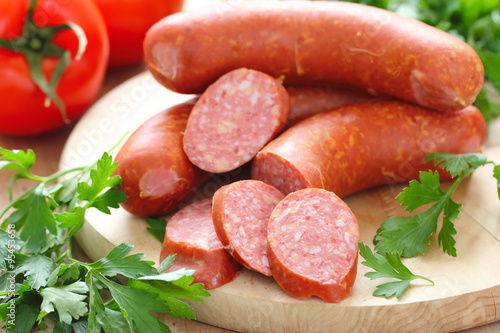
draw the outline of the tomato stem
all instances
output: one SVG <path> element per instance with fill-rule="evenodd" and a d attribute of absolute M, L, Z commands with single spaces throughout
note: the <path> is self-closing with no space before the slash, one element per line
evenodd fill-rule
<path fill-rule="evenodd" d="M 30 4 L 27 12 L 22 34 L 14 39 L 6 39 L 0 38 L 0 48 L 4 48 L 14 52 L 23 54 L 27 62 L 33 82 L 43 91 L 46 96 L 44 103 L 44 107 L 49 107 L 52 102 L 55 103 L 59 110 L 63 120 L 67 125 L 70 121 L 67 115 L 65 105 L 57 94 L 56 89 L 60 79 L 67 68 L 71 60 L 70 52 L 53 43 L 53 40 L 59 32 L 69 29 L 77 36 L 79 44 L 77 53 L 74 57 L 76 61 L 80 60 L 87 46 L 87 39 L 85 33 L 81 27 L 71 22 L 56 26 L 50 26 L 40 27 L 36 25 L 33 19 L 34 15 L 34 10 L 37 4 L 38 0 L 30 0 Z M 49 80 L 43 75 L 42 66 L 44 58 L 58 58 L 59 60 Z"/>

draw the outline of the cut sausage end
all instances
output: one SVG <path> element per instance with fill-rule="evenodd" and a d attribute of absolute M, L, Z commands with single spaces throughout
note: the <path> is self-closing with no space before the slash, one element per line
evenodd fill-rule
<path fill-rule="evenodd" d="M 288 95 L 282 85 L 269 75 L 245 68 L 241 68 L 230 72 L 222 76 L 203 93 L 194 107 L 187 124 L 183 145 L 186 153 L 192 163 L 204 170 L 215 173 L 220 173 L 233 170 L 250 161 L 264 145 L 270 141 L 284 126 L 290 111 L 290 104 Z"/>
<path fill-rule="evenodd" d="M 285 195 L 298 190 L 314 186 L 307 180 L 302 171 L 298 169 L 295 165 L 282 156 L 265 151 L 261 151 L 256 156 L 253 162 L 251 170 L 251 175 L 252 179 L 259 180 L 276 188 Z"/>
<path fill-rule="evenodd" d="M 194 269 L 195 283 L 203 283 L 206 289 L 213 289 L 232 281 L 238 274 L 240 266 L 236 260 L 226 251 L 216 235 L 212 219 L 212 203 L 211 199 L 205 199 L 187 206 L 175 214 L 167 223 L 165 238 L 160 256 L 160 262 L 164 260 L 168 255 L 177 254 L 176 258 L 173 265 L 168 271 L 174 271 L 181 268 Z"/>
<path fill-rule="evenodd" d="M 317 296 L 328 302 L 339 302 L 350 294 L 356 276 L 358 252 L 358 243 L 360 235 L 358 222 L 351 210 L 340 198 L 333 193 L 322 189 L 310 188 L 291 193 L 277 205 L 272 214 L 268 226 L 268 254 L 272 273 L 274 278 L 284 291 L 297 298 L 303 298 Z"/>
<path fill-rule="evenodd" d="M 274 208 L 285 196 L 275 188 L 262 182 L 254 180 L 243 180 L 224 186 L 216 192 L 213 198 L 213 218 L 215 229 L 220 241 L 241 264 L 247 268 L 268 276 L 272 275 L 269 265 L 267 254 L 267 227 L 269 218 Z"/>

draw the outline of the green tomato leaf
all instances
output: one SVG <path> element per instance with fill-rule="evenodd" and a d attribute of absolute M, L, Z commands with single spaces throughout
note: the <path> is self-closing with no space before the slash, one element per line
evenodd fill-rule
<path fill-rule="evenodd" d="M 87 285 L 82 280 L 69 285 L 58 287 L 49 287 L 41 289 L 39 292 L 43 299 L 41 306 L 41 311 L 37 319 L 40 320 L 48 314 L 52 312 L 56 309 L 58 313 L 60 321 L 67 324 L 71 324 L 73 318 L 78 319 L 86 314 L 88 310 L 85 300 L 88 289 Z"/>

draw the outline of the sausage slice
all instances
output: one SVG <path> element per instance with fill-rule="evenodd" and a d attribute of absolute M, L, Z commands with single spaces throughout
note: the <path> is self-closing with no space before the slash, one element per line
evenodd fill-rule
<path fill-rule="evenodd" d="M 358 243 L 360 235 L 358 223 L 356 218 L 348 206 L 337 196 L 332 192 L 321 189 L 314 188 L 301 190 L 289 195 L 279 203 L 273 211 L 268 224 L 268 254 L 271 270 L 274 278 L 284 291 L 297 298 L 305 298 L 315 295 L 327 302 L 338 302 L 347 297 L 350 293 L 356 277 L 358 253 Z"/>
<path fill-rule="evenodd" d="M 167 224 L 165 237 L 160 256 L 160 262 L 164 260 L 168 255 L 177 254 L 174 264 L 168 271 L 174 271 L 181 268 L 194 269 L 195 283 L 203 283 L 206 289 L 214 289 L 232 281 L 237 275 L 241 267 L 237 261 L 226 251 L 216 235 L 212 219 L 212 199 L 204 199 L 185 207 L 172 216 Z"/>
<path fill-rule="evenodd" d="M 262 182 L 254 180 L 243 180 L 221 187 L 213 196 L 213 219 L 216 232 L 220 240 L 227 250 L 245 267 L 263 274 L 267 276 L 271 276 L 267 254 L 267 227 L 269 218 L 273 209 L 285 196 L 275 188 Z"/>
<path fill-rule="evenodd" d="M 282 85 L 272 77 L 257 71 L 241 68 L 224 75 L 213 84 L 203 93 L 194 107 L 188 120 L 183 143 L 184 150 L 192 163 L 201 169 L 215 173 L 220 173 L 234 170 L 251 160 L 259 150 L 283 128 L 290 111 L 288 94 Z"/>

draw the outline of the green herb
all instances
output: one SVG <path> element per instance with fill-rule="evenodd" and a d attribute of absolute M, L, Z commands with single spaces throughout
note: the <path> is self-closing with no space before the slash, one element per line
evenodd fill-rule
<path fill-rule="evenodd" d="M 384 256 L 377 253 L 373 253 L 369 247 L 362 243 L 359 243 L 360 255 L 366 260 L 360 263 L 362 264 L 375 270 L 376 271 L 366 273 L 365 276 L 371 279 L 386 278 L 398 279 L 400 281 L 388 282 L 377 286 L 373 296 L 381 296 L 388 298 L 395 296 L 399 299 L 407 289 L 412 281 L 416 279 L 422 279 L 434 284 L 433 281 L 425 277 L 413 274 L 401 261 L 400 257 L 387 252 Z"/>
<path fill-rule="evenodd" d="M 145 229 L 158 240 L 161 242 L 163 242 L 165 236 L 166 228 L 166 221 L 162 219 L 158 219 L 148 218 L 147 220 L 146 218 L 146 223 L 150 226 Z"/>
<path fill-rule="evenodd" d="M 484 65 L 486 82 L 475 103 L 482 112 L 488 123 L 492 118 L 500 115 L 500 101 L 499 97 L 500 87 L 500 0 L 370 0 L 337 0 L 339 1 L 360 3 L 377 7 L 396 12 L 402 15 L 416 19 L 450 33 L 465 41 L 474 48 L 480 57 Z"/>
<path fill-rule="evenodd" d="M 0 214 L 0 221 L 4 218 L 0 232 L 0 254 L 4 260 L 0 260 L 0 320 L 5 330 L 15 332 L 30 332 L 34 328 L 46 329 L 48 319 L 55 323 L 54 331 L 75 332 L 170 332 L 169 328 L 151 313 L 162 312 L 177 318 L 194 318 L 191 307 L 179 299 L 201 301 L 210 294 L 199 284 L 193 284 L 193 271 L 184 269 L 167 273 L 162 273 L 172 266 L 174 257 L 169 257 L 156 269 L 153 262 L 144 260 L 144 254 L 130 254 L 133 249 L 132 244 L 121 244 L 111 250 L 107 256 L 93 263 L 78 261 L 72 257 L 71 240 L 73 235 L 82 228 L 86 209 L 97 209 L 106 214 L 110 214 L 110 208 L 117 208 L 125 199 L 124 193 L 118 189 L 121 179 L 113 173 L 117 166 L 107 152 L 92 166 L 65 170 L 46 177 L 31 174 L 31 167 L 36 163 L 36 154 L 32 151 L 9 150 L 0 148 L 0 169 L 14 171 L 8 187 L 11 202 Z M 13 184 L 20 179 L 29 179 L 37 184 L 18 198 L 13 199 Z M 66 180 L 56 183 L 62 176 Z"/>
<path fill-rule="evenodd" d="M 406 257 L 413 257 L 420 253 L 424 255 L 430 242 L 431 236 L 437 232 L 438 220 L 442 213 L 442 225 L 438 237 L 438 242 L 445 252 L 452 256 L 457 256 L 454 237 L 456 233 L 453 222 L 458 216 L 460 212 L 461 205 L 452 200 L 452 195 L 465 177 L 481 166 L 495 163 L 487 160 L 486 156 L 479 154 L 467 154 L 457 155 L 449 153 L 434 153 L 428 155 L 425 161 L 435 160 L 435 164 L 446 169 L 455 179 L 449 188 L 444 192 L 441 187 L 439 173 L 431 171 L 421 172 L 418 180 L 411 180 L 408 186 L 395 198 L 411 212 L 420 207 L 428 204 L 432 204 L 429 208 L 418 214 L 405 217 L 396 217 L 385 220 L 377 231 L 374 241 L 376 244 L 375 251 L 384 254 L 388 252 Z M 494 170 L 499 170 L 497 165 Z M 500 181 L 497 174 L 496 180 Z"/>
<path fill-rule="evenodd" d="M 452 221 L 459 217 L 461 205 L 452 200 L 452 195 L 463 180 L 478 168 L 489 164 L 493 165 L 493 177 L 497 180 L 498 194 L 500 199 L 500 165 L 488 160 L 486 156 L 479 154 L 432 153 L 425 158 L 426 162 L 433 160 L 435 164 L 447 170 L 454 179 L 446 191 L 441 188 L 439 173 L 431 171 L 421 172 L 418 180 L 409 181 L 409 187 L 404 188 L 397 198 L 406 209 L 411 212 L 420 207 L 430 205 L 427 209 L 417 214 L 404 217 L 393 217 L 384 221 L 374 237 L 375 249 L 376 253 L 372 253 L 367 246 L 360 244 L 360 255 L 367 261 L 362 263 L 376 271 L 364 274 L 371 279 L 383 277 L 397 278 L 402 281 L 388 283 L 378 286 L 373 296 L 391 297 L 395 295 L 399 298 L 410 285 L 411 280 L 418 278 L 431 281 L 421 276 L 413 275 L 403 264 L 400 257 L 415 257 L 418 253 L 425 254 L 430 243 L 431 237 L 437 232 L 438 220 L 442 215 L 442 224 L 438 237 L 438 242 L 445 252 L 452 256 L 457 256 L 454 236 L 457 232 Z"/>

